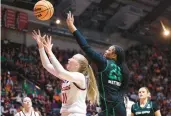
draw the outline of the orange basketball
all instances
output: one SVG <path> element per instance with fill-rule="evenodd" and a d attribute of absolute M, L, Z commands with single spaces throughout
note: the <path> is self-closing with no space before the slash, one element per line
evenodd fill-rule
<path fill-rule="evenodd" d="M 40 0 L 42 1 L 38 1 L 35 5 L 33 11 L 35 16 L 40 20 L 47 20 L 51 18 L 54 12 L 54 7 L 53 6 L 49 1 L 45 0 Z"/>

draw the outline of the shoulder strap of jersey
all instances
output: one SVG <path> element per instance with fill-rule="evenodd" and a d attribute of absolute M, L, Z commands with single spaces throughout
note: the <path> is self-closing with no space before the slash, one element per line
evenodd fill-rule
<path fill-rule="evenodd" d="M 24 116 L 26 116 L 24 112 L 23 113 L 23 109 L 21 112 L 22 112 Z"/>
<path fill-rule="evenodd" d="M 136 105 L 138 110 L 140 107 L 138 103 L 137 101 Z"/>
<path fill-rule="evenodd" d="M 139 107 L 138 102 L 136 103 L 137 107 L 138 109 Z"/>
<path fill-rule="evenodd" d="M 87 90 L 85 89 L 89 87 L 89 79 L 86 75 L 85 77 L 85 81 L 86 87 L 83 89 L 80 87 L 74 82 L 73 83 L 77 88 L 84 91 L 85 90 Z"/>
<path fill-rule="evenodd" d="M 36 114 L 34 110 L 34 115 L 36 116 Z"/>
<path fill-rule="evenodd" d="M 153 104 L 152 101 L 150 102 L 152 109 L 153 113 L 155 113 L 153 108 Z"/>
<path fill-rule="evenodd" d="M 86 90 L 86 88 L 83 89 L 80 87 L 74 82 L 73 83 L 78 89 L 82 90 Z"/>

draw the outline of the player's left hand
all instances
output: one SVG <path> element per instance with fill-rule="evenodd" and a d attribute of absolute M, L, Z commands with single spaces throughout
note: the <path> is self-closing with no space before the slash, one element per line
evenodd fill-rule
<path fill-rule="evenodd" d="M 48 36 L 47 35 L 46 40 L 44 38 L 43 45 L 47 53 L 50 54 L 52 53 L 52 49 L 53 45 L 51 42 L 51 35 L 50 37 Z"/>
<path fill-rule="evenodd" d="M 67 17 L 66 22 L 68 26 L 68 27 L 74 25 L 74 18 L 73 13 L 72 15 L 70 10 L 68 14 L 67 12 Z"/>
<path fill-rule="evenodd" d="M 36 39 L 37 45 L 38 43 L 39 48 L 43 48 L 42 41 L 43 40 L 45 39 L 46 35 L 42 36 L 41 37 L 41 33 L 39 29 L 37 32 L 34 30 L 33 29 L 32 36 L 35 41 Z"/>

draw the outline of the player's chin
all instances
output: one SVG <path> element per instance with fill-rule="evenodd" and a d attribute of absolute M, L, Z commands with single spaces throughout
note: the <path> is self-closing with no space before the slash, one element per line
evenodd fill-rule
<path fill-rule="evenodd" d="M 143 99 L 146 98 L 142 96 L 140 97 L 139 98 L 139 99 Z"/>
<path fill-rule="evenodd" d="M 143 98 L 143 96 L 138 96 L 139 98 Z"/>
<path fill-rule="evenodd" d="M 30 108 L 31 107 L 31 103 L 29 106 L 29 104 L 25 107 Z"/>

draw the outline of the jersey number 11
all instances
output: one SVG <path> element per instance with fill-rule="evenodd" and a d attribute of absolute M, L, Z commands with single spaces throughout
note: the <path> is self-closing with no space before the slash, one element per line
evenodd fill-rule
<path fill-rule="evenodd" d="M 62 93 L 62 103 L 65 104 L 66 104 L 67 100 L 67 96 L 66 93 Z"/>

